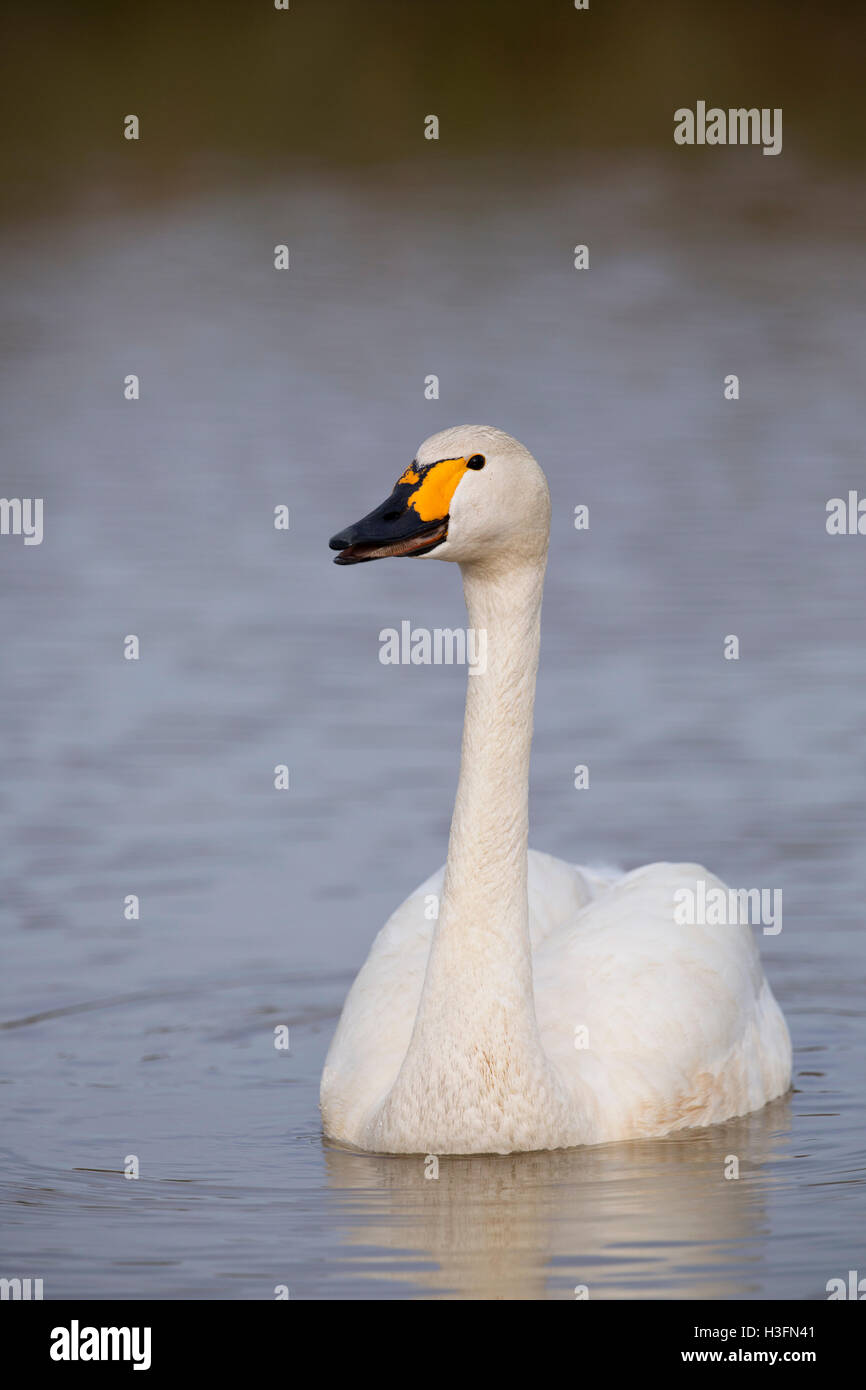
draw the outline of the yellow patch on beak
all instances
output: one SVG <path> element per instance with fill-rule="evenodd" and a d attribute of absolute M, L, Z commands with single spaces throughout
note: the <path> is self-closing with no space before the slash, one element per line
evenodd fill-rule
<path fill-rule="evenodd" d="M 422 520 L 426 522 L 443 519 L 449 512 L 451 501 L 456 488 L 466 469 L 467 463 L 465 457 L 438 461 L 426 470 L 418 488 L 407 498 L 407 505 L 411 506 Z M 410 477 L 411 467 L 399 482 L 414 482 L 415 478 Z"/>
<path fill-rule="evenodd" d="M 398 480 L 397 485 L 404 484 L 415 483 L 420 481 L 420 477 L 414 465 L 408 467 Z"/>

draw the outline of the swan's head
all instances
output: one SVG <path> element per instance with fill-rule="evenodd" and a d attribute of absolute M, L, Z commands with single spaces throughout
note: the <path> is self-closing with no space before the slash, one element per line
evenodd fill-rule
<path fill-rule="evenodd" d="M 397 482 L 387 500 L 361 520 L 332 537 L 329 547 L 339 551 L 335 564 L 355 564 L 390 556 L 425 556 L 465 563 L 489 560 L 540 561 L 545 557 L 549 531 L 550 505 L 545 475 L 527 449 L 512 437 L 490 426 L 451 427 L 426 439 Z"/>

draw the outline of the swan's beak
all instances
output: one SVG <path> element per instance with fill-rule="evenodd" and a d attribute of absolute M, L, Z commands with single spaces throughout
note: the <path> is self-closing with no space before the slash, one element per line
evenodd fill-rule
<path fill-rule="evenodd" d="M 465 466 L 465 460 L 440 460 L 425 467 L 413 464 L 399 480 L 389 498 L 371 513 L 331 538 L 329 548 L 340 551 L 334 562 L 341 565 L 355 564 L 390 556 L 419 556 L 429 552 L 446 539 L 449 519 L 448 504 Z M 434 480 L 434 470 L 442 470 Z"/>

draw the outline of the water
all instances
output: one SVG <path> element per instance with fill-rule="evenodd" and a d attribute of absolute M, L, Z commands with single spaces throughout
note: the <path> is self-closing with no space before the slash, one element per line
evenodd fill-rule
<path fill-rule="evenodd" d="M 308 179 L 127 211 L 95 203 L 57 221 L 6 230 L 4 495 L 45 497 L 45 543 L 0 540 L 3 754 L 2 1273 L 44 1278 L 46 1298 L 270 1298 L 281 1284 L 296 1298 L 571 1298 L 580 1284 L 595 1298 L 824 1298 L 826 1281 L 864 1266 L 863 1045 L 864 539 L 826 536 L 825 502 L 862 482 L 862 194 L 773 160 L 706 178 L 650 165 L 517 170 L 494 164 Z M 735 886 L 783 889 L 784 929 L 761 948 L 795 1041 L 795 1091 L 756 1116 L 662 1140 L 551 1154 L 441 1160 L 439 1182 L 425 1180 L 422 1160 L 349 1154 L 322 1140 L 316 1106 L 319 1071 L 346 989 L 387 913 L 443 860 L 456 772 L 464 678 L 457 668 L 380 666 L 377 633 L 406 619 L 432 629 L 464 621 L 457 569 L 403 561 L 343 570 L 330 564 L 327 536 L 379 503 L 427 433 L 467 419 L 490 421 L 525 439 L 547 470 L 555 503 L 533 762 L 532 843 L 570 860 L 631 866 L 661 857 L 704 862 Z M 291 272 L 272 270 L 272 246 L 291 244 Z M 573 271 L 571 247 L 590 244 L 591 270 Z M 573 791 L 574 764 L 590 765 L 591 790 Z M 122 380 L 140 374 L 141 401 L 123 401 Z M 724 402 L 722 378 L 740 375 L 741 400 Z M 740 662 L 722 660 L 726 634 L 740 636 Z M 272 790 L 278 763 L 291 767 L 291 791 Z M 141 638 L 141 661 L 122 660 L 128 633 Z M 271 525 L 278 503 L 292 509 L 288 534 Z M 573 530 L 576 504 L 590 505 L 590 531 Z M 141 898 L 140 921 L 123 920 L 129 893 Z M 440 400 L 423 399 L 427 374 L 440 376 Z M 290 1026 L 290 1052 L 273 1047 L 278 1025 Z M 138 1182 L 121 1175 L 128 1154 L 140 1160 Z M 741 1161 L 737 1182 L 722 1175 L 729 1154 Z"/>

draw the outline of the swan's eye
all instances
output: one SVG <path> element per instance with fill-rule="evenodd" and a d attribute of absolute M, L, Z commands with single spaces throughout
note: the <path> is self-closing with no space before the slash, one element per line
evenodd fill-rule
<path fill-rule="evenodd" d="M 467 461 L 467 467 L 474 470 L 481 470 L 485 465 L 485 457 L 479 454 L 476 454 Z"/>

